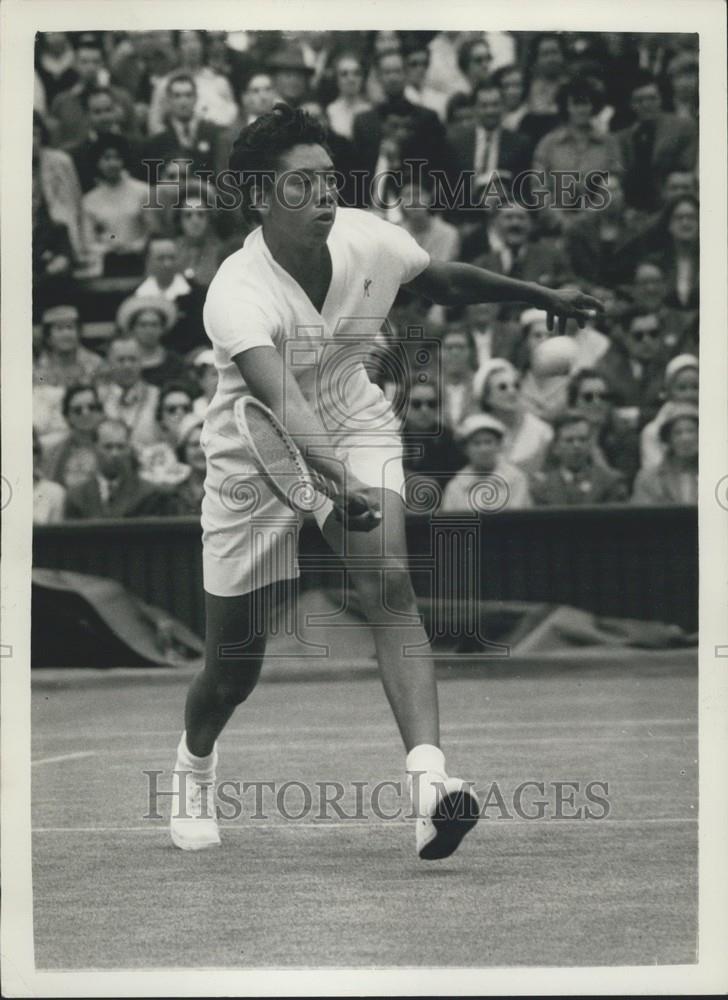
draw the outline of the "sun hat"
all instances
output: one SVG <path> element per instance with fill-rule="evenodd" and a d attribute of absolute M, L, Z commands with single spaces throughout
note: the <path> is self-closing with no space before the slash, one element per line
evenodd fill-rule
<path fill-rule="evenodd" d="M 305 61 L 302 49 L 297 44 L 286 44 L 273 53 L 267 64 L 267 68 L 274 71 L 279 70 L 297 70 L 310 74 L 314 73 L 313 68 L 307 65 Z"/>
<path fill-rule="evenodd" d="M 163 296 L 151 295 L 133 295 L 122 302 L 117 312 L 116 319 L 117 326 L 126 333 L 129 332 L 139 314 L 146 311 L 153 311 L 161 314 L 165 328 L 165 332 L 169 331 L 175 324 L 177 320 L 177 310 L 175 304 Z"/>
<path fill-rule="evenodd" d="M 502 439 L 506 433 L 506 429 L 502 422 L 491 415 L 483 413 L 484 414 L 472 414 L 465 418 L 456 430 L 456 436 L 460 441 L 464 443 L 477 432 L 483 430 L 487 430 L 496 434 Z"/>
<path fill-rule="evenodd" d="M 66 304 L 60 304 L 48 308 L 44 311 L 41 317 L 41 322 L 44 324 L 58 322 L 66 320 L 79 321 L 79 310 L 74 305 Z"/>
<path fill-rule="evenodd" d="M 517 370 L 510 361 L 504 358 L 491 358 L 485 362 L 478 368 L 473 377 L 473 395 L 477 402 L 481 400 L 486 383 L 491 374 L 498 370 L 502 370 L 514 376 L 518 375 Z"/>
<path fill-rule="evenodd" d="M 214 351 L 211 349 L 203 349 L 197 354 L 191 362 L 193 367 L 209 366 L 214 367 L 215 363 Z"/>
<path fill-rule="evenodd" d="M 672 425 L 678 420 L 684 418 L 692 419 L 699 423 L 699 411 L 697 407 L 689 403 L 667 403 L 663 408 L 658 418 L 658 434 L 660 439 L 663 443 L 667 442 Z"/>
<path fill-rule="evenodd" d="M 678 373 L 686 369 L 691 368 L 699 369 L 699 361 L 697 357 L 691 354 L 681 354 L 671 359 L 666 367 L 664 379 L 667 388 L 672 380 L 676 377 Z"/>
<path fill-rule="evenodd" d="M 536 308 L 529 308 L 521 313 L 519 317 L 520 326 L 525 330 L 537 323 L 547 324 L 547 319 L 548 315 L 546 311 Z"/>

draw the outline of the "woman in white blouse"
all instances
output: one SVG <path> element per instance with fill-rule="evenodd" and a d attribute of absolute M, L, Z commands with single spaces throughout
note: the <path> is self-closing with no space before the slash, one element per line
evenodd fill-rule
<path fill-rule="evenodd" d="M 326 107 L 326 115 L 331 129 L 338 134 L 350 140 L 352 139 L 354 118 L 360 113 L 371 109 L 371 104 L 362 95 L 364 76 L 361 63 L 355 54 L 344 53 L 335 60 L 335 75 L 339 96 Z"/>
<path fill-rule="evenodd" d="M 541 471 L 553 437 L 553 431 L 550 425 L 526 409 L 521 398 L 521 383 L 518 371 L 509 361 L 501 358 L 494 358 L 482 365 L 476 373 L 473 382 L 474 398 L 480 410 L 492 414 L 506 427 L 502 454 L 510 462 L 528 474 Z"/>

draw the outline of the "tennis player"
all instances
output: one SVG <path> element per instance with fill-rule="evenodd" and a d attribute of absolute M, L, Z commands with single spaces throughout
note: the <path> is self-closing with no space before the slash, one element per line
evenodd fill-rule
<path fill-rule="evenodd" d="M 298 516 L 268 489 L 247 457 L 232 408 L 239 395 L 252 392 L 279 417 L 311 466 L 337 485 L 337 500 L 323 499 L 315 514 L 324 539 L 343 560 L 373 633 L 383 685 L 406 749 L 405 769 L 416 819 L 416 850 L 421 859 L 437 859 L 450 855 L 476 820 L 479 806 L 467 783 L 449 776 L 440 744 L 437 694 L 433 660 L 419 615 L 408 569 L 401 450 L 397 420 L 383 392 L 369 380 L 363 362 L 401 287 L 444 305 L 514 300 L 545 309 L 562 327 L 570 316 L 582 324 L 600 302 L 576 290 L 559 292 L 504 277 L 467 264 L 436 262 L 402 229 L 363 210 L 336 208 L 336 178 L 323 127 L 304 113 L 280 103 L 243 130 L 233 148 L 229 167 L 243 176 L 244 207 L 260 221 L 240 249 L 222 263 L 208 290 L 203 323 L 212 343 L 219 381 L 201 433 L 208 469 L 202 508 L 204 583 L 207 625 L 205 666 L 189 689 L 174 775 L 171 837 L 177 848 L 199 850 L 221 844 L 212 796 L 218 755 L 215 742 L 237 706 L 244 702 L 257 684 L 266 647 L 266 621 L 285 583 L 299 575 L 296 547 Z"/>

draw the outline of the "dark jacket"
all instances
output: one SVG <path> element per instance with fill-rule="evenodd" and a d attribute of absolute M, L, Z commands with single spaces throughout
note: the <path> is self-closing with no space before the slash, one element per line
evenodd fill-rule
<path fill-rule="evenodd" d="M 142 146 L 142 160 L 162 160 L 166 164 L 174 159 L 188 159 L 192 161 L 188 169 L 190 175 L 200 171 L 211 171 L 213 176 L 226 168 L 224 130 L 207 121 L 198 121 L 194 143 L 189 147 L 182 146 L 171 123 L 162 131 L 151 136 Z M 162 168 L 155 173 L 156 168 L 149 166 L 151 179 L 161 174 Z"/>
<path fill-rule="evenodd" d="M 627 501 L 627 486 L 621 474 L 591 462 L 583 471 L 576 475 L 571 474 L 559 467 L 551 468 L 535 474 L 531 481 L 531 494 L 535 504 L 541 505 L 566 506 L 584 504 L 615 503 Z"/>
<path fill-rule="evenodd" d="M 122 480 L 119 490 L 109 503 L 103 503 L 97 478 L 94 476 L 84 483 L 68 491 L 66 499 L 66 517 L 71 519 L 118 518 L 152 516 L 167 516 L 171 511 L 170 497 L 139 478 L 137 472 L 129 472 Z"/>

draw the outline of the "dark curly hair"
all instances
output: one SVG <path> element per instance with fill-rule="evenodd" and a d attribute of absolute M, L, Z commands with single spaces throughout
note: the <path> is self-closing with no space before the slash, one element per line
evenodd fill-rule
<path fill-rule="evenodd" d="M 260 183 L 266 177 L 272 177 L 278 166 L 280 157 L 297 145 L 321 145 L 329 152 L 326 127 L 303 110 L 293 108 L 282 102 L 277 102 L 270 112 L 262 115 L 241 131 L 233 146 L 229 161 L 229 169 L 237 175 L 243 196 L 243 213 L 247 218 L 256 220 L 257 214 L 250 206 L 251 188 L 256 180 Z"/>

